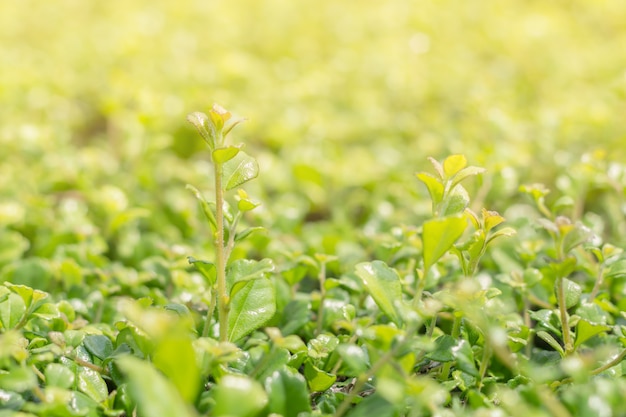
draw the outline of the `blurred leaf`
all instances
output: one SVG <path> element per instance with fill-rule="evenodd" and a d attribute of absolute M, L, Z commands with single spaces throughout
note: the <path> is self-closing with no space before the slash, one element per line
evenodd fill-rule
<path fill-rule="evenodd" d="M 193 257 L 189 256 L 188 261 L 189 263 L 194 265 L 199 272 L 205 277 L 210 287 L 214 286 L 216 282 L 216 269 L 214 264 L 208 261 L 198 260 Z"/>
<path fill-rule="evenodd" d="M 195 351 L 190 338 L 180 332 L 175 332 L 156 345 L 152 358 L 154 366 L 164 374 L 170 382 L 174 384 L 183 400 L 191 404 L 195 399 L 201 387 L 200 375 L 197 363 Z"/>
<path fill-rule="evenodd" d="M 437 216 L 453 216 L 464 212 L 470 201 L 469 195 L 463 186 L 457 185 L 446 195 L 437 209 Z"/>
<path fill-rule="evenodd" d="M 191 185 L 187 184 L 186 187 L 188 190 L 192 191 L 200 203 L 204 214 L 212 228 L 212 230 L 216 230 L 215 208 L 215 204 L 207 202 L 201 194 L 198 189 L 197 189 Z"/>
<path fill-rule="evenodd" d="M 125 375 L 127 375 L 129 389 L 132 398 L 137 404 L 137 414 L 141 417 L 166 416 L 191 417 L 196 415 L 185 403 L 174 385 L 160 373 L 150 364 L 132 356 L 122 356 L 115 361 Z"/>
<path fill-rule="evenodd" d="M 426 354 L 426 357 L 432 360 L 439 362 L 450 362 L 454 360 L 453 350 L 457 345 L 458 341 L 450 335 L 443 335 L 438 337 L 435 341 L 435 348 L 431 351 Z"/>
<path fill-rule="evenodd" d="M 438 179 L 430 174 L 421 172 L 416 174 L 417 178 L 425 184 L 428 190 L 433 204 L 433 208 L 437 207 L 441 202 L 443 198 L 444 190 L 444 186 L 442 182 Z"/>
<path fill-rule="evenodd" d="M 257 415 L 263 409 L 268 405 L 268 398 L 262 386 L 256 381 L 248 377 L 241 375 L 225 375 L 211 391 L 211 395 L 215 403 L 211 415 L 218 417 L 252 417 Z"/>
<path fill-rule="evenodd" d="M 291 368 L 287 367 L 283 367 L 275 372 L 265 380 L 265 389 L 269 398 L 269 412 L 286 417 L 298 417 L 299 413 L 304 412 L 310 412 L 311 408 L 309 398 L 306 382 L 303 376 Z"/>
<path fill-rule="evenodd" d="M 461 182 L 468 177 L 478 175 L 483 173 L 486 171 L 484 168 L 473 166 L 469 166 L 462 169 L 453 176 L 450 187 L 453 188 L 457 186 Z"/>
<path fill-rule="evenodd" d="M 4 373 L 0 373 L 0 389 L 8 391 L 12 391 L 20 393 L 33 389 L 37 386 L 37 377 L 31 369 L 23 366 L 10 368 L 8 372 Z"/>
<path fill-rule="evenodd" d="M 107 336 L 101 335 L 88 335 L 83 339 L 83 343 L 88 352 L 101 360 L 108 358 L 113 352 L 113 345 L 111 341 Z"/>
<path fill-rule="evenodd" d="M 605 276 L 607 278 L 626 278 L 626 259 L 620 259 L 609 266 Z"/>
<path fill-rule="evenodd" d="M 46 366 L 44 373 L 46 380 L 46 384 L 50 386 L 54 386 L 62 388 L 69 389 L 73 385 L 75 380 L 75 376 L 74 372 L 67 368 L 67 367 L 57 363 L 51 363 Z"/>
<path fill-rule="evenodd" d="M 187 115 L 187 120 L 197 129 L 199 133 L 208 145 L 211 152 L 214 150 L 216 145 L 215 140 L 216 133 L 215 128 L 209 118 L 205 113 L 199 112 L 194 112 Z"/>
<path fill-rule="evenodd" d="M 337 346 L 336 351 L 350 370 L 350 376 L 358 376 L 361 374 L 366 372 L 371 366 L 367 355 L 363 348 L 351 343 L 342 343 Z"/>
<path fill-rule="evenodd" d="M 563 278 L 563 283 L 565 295 L 566 308 L 569 309 L 573 307 L 579 303 L 582 292 L 582 289 L 580 285 L 566 278 Z"/>
<path fill-rule="evenodd" d="M 77 380 L 78 389 L 100 404 L 102 402 L 108 397 L 108 390 L 105 382 L 100 374 L 94 370 L 86 367 L 81 366 L 78 371 Z"/>
<path fill-rule="evenodd" d="M 452 246 L 461 236 L 467 227 L 467 219 L 463 216 L 453 216 L 455 217 L 434 218 L 423 223 L 423 247 L 424 269 L 429 270 Z"/>
<path fill-rule="evenodd" d="M 13 293 L 8 296 L 9 297 L 0 304 L 0 322 L 4 329 L 13 329 L 21 320 L 26 312 L 26 307 L 23 298 Z"/>
<path fill-rule="evenodd" d="M 362 280 L 368 291 L 380 309 L 396 323 L 400 323 L 400 317 L 394 303 L 402 301 L 402 290 L 399 276 L 394 270 L 390 268 L 382 261 L 375 261 L 357 264 L 355 268 L 357 274 Z"/>
<path fill-rule="evenodd" d="M 308 361 L 306 361 L 304 369 L 304 375 L 306 379 L 308 385 L 311 391 L 316 392 L 322 392 L 327 390 L 333 385 L 337 378 L 335 375 L 325 372 L 315 366 Z"/>
<path fill-rule="evenodd" d="M 461 170 L 466 167 L 467 163 L 467 158 L 463 155 L 450 155 L 445 159 L 443 163 L 443 167 L 444 173 L 447 178 L 450 178 L 456 174 Z"/>

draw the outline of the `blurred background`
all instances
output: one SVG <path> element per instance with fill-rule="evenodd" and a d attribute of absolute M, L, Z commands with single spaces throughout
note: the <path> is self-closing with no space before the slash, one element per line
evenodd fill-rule
<path fill-rule="evenodd" d="M 185 183 L 192 183 L 210 197 L 212 181 L 205 146 L 184 118 L 189 113 L 219 104 L 249 121 L 234 130 L 230 139 L 244 144 L 261 165 L 260 177 L 244 187 L 264 205 L 248 222 L 267 226 L 271 233 L 252 242 L 247 250 L 263 255 L 273 251 L 327 252 L 362 257 L 362 240 L 402 224 L 415 224 L 431 210 L 428 195 L 413 173 L 432 169 L 426 158 L 463 153 L 472 165 L 486 166 L 488 173 L 471 187 L 477 205 L 500 211 L 513 210 L 526 199 L 517 192 L 520 184 L 542 182 L 552 190 L 550 199 L 562 199 L 565 214 L 583 220 L 603 234 L 624 242 L 624 164 L 626 160 L 626 2 L 618 0 L 526 1 L 412 1 L 252 0 L 92 2 L 78 0 L 36 1 L 2 1 L 0 13 L 0 267 L 23 257 L 74 257 L 80 263 L 113 260 L 132 266 L 153 255 L 179 258 L 195 250 L 211 252 L 209 232 Z"/>

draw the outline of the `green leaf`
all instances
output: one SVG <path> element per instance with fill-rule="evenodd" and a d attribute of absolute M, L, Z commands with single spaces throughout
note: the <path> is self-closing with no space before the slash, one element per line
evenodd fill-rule
<path fill-rule="evenodd" d="M 438 206 L 441 202 L 443 198 L 444 190 L 444 186 L 442 182 L 438 179 L 432 175 L 427 173 L 422 172 L 416 174 L 417 178 L 425 184 L 429 192 L 433 205 L 433 209 Z"/>
<path fill-rule="evenodd" d="M 236 233 L 235 237 L 235 241 L 238 242 L 246 238 L 250 235 L 257 232 L 266 231 L 266 228 L 259 226 L 255 227 L 250 227 L 245 229 L 240 232 Z"/>
<path fill-rule="evenodd" d="M 274 288 L 270 279 L 255 279 L 245 283 L 241 289 L 231 298 L 229 315 L 228 316 L 228 340 L 234 342 L 240 339 L 251 332 L 259 328 L 272 318 L 276 310 L 276 302 Z"/>
<path fill-rule="evenodd" d="M 430 359 L 439 362 L 450 362 L 454 360 L 453 348 L 457 345 L 458 341 L 450 335 L 443 335 L 438 337 L 435 341 L 435 347 L 433 351 L 427 353 L 425 356 Z"/>
<path fill-rule="evenodd" d="M 467 158 L 463 155 L 450 155 L 444 160 L 443 165 L 443 170 L 446 177 L 450 178 L 466 167 L 467 163 Z"/>
<path fill-rule="evenodd" d="M 208 283 L 210 287 L 214 286 L 216 282 L 216 269 L 214 264 L 208 261 L 198 260 L 193 257 L 189 256 L 188 261 L 189 263 L 194 265 L 199 272 L 206 278 Z"/>
<path fill-rule="evenodd" d="M 234 416 L 241 417 L 252 417 L 257 415 L 265 408 L 268 403 L 268 398 L 262 386 L 256 381 L 244 375 L 225 375 L 212 390 L 211 395 L 215 403 L 211 415 L 218 417 Z M 153 415 L 169 415 L 173 416 L 176 414 L 169 414 L 161 413 Z"/>
<path fill-rule="evenodd" d="M 592 323 L 584 319 L 580 319 L 576 326 L 576 336 L 574 346 L 575 348 L 579 346 L 588 340 L 597 335 L 610 331 L 612 327 L 604 324 Z"/>
<path fill-rule="evenodd" d="M 299 413 L 311 411 L 309 395 L 304 377 L 293 369 L 288 367 L 284 367 L 279 370 L 274 372 L 270 377 L 265 380 L 265 389 L 269 398 L 269 403 L 268 412 L 285 417 L 298 417 Z"/>
<path fill-rule="evenodd" d="M 9 372 L 4 373 L 0 373 L 0 389 L 8 391 L 12 391 L 20 393 L 33 389 L 37 386 L 37 377 L 31 369 L 26 367 L 9 368 Z"/>
<path fill-rule="evenodd" d="M 266 277 L 268 273 L 274 271 L 274 265 L 272 261 L 266 258 L 260 261 L 241 259 L 232 262 L 228 267 L 226 273 L 227 291 L 231 297 L 234 297 L 237 292 L 249 281 Z"/>
<path fill-rule="evenodd" d="M 382 311 L 396 323 L 400 323 L 400 316 L 395 305 L 396 302 L 401 302 L 402 298 L 402 289 L 400 279 L 396 271 L 387 266 L 384 262 L 379 261 L 367 262 L 356 264 L 356 273 L 363 282 L 369 293 Z"/>
<path fill-rule="evenodd" d="M 357 404 L 350 413 L 348 417 L 394 417 L 398 416 L 398 412 L 396 406 L 379 394 L 376 393 L 368 396 Z"/>
<path fill-rule="evenodd" d="M 465 340 L 462 338 L 452 350 L 452 352 L 456 361 L 456 367 L 462 371 L 466 373 L 475 377 L 479 377 L 479 373 L 475 363 L 474 356 L 471 345 Z"/>
<path fill-rule="evenodd" d="M 352 343 L 344 343 L 337 346 L 336 351 L 341 357 L 350 370 L 349 376 L 358 376 L 366 371 L 371 367 L 367 353 L 363 349 L 363 348 Z"/>
<path fill-rule="evenodd" d="M 452 246 L 461 236 L 464 232 L 467 226 L 467 220 L 465 216 L 454 216 L 452 217 L 436 218 L 425 222 L 423 225 L 423 247 L 424 269 L 429 270 Z"/>
<path fill-rule="evenodd" d="M 113 352 L 113 345 L 110 339 L 103 335 L 88 335 L 83 339 L 83 343 L 88 352 L 99 359 L 103 360 L 109 357 Z"/>
<path fill-rule="evenodd" d="M 216 149 L 212 152 L 212 156 L 215 163 L 219 163 L 223 164 L 231 160 L 240 152 L 241 148 L 237 146 L 229 146 L 225 147 Z"/>
<path fill-rule="evenodd" d="M 453 216 L 461 213 L 468 207 L 470 200 L 469 195 L 463 186 L 458 185 L 453 188 L 451 192 L 446 195 L 439 206 L 437 207 L 436 214 L 439 216 Z"/>
<path fill-rule="evenodd" d="M 465 179 L 470 176 L 473 176 L 481 174 L 487 171 L 483 168 L 474 166 L 470 166 L 464 168 L 455 174 L 451 182 L 450 188 L 454 188 L 456 186 Z"/>
<path fill-rule="evenodd" d="M 116 363 L 127 378 L 131 398 L 137 403 L 137 414 L 142 417 L 165 416 L 192 417 L 196 415 L 186 405 L 175 386 L 150 364 L 132 356 L 123 356 L 117 359 Z"/>
<path fill-rule="evenodd" d="M 48 386 L 53 386 L 68 389 L 73 385 L 75 380 L 75 376 L 74 372 L 65 366 L 57 363 L 51 363 L 46 366 L 44 373 L 46 379 L 45 381 Z"/>
<path fill-rule="evenodd" d="M 78 371 L 78 382 L 77 380 L 78 389 L 94 400 L 99 403 L 103 402 L 108 396 L 108 391 L 107 386 L 101 375 L 96 370 L 81 366 Z"/>
<path fill-rule="evenodd" d="M 182 332 L 182 334 L 176 333 L 167 337 L 159 343 L 158 343 L 152 356 L 152 360 L 155 367 L 161 371 L 176 387 L 181 396 L 186 402 L 191 403 L 194 401 L 202 385 L 200 379 L 200 371 L 197 365 L 196 356 L 191 339 Z"/>
<path fill-rule="evenodd" d="M 209 146 L 211 153 L 215 148 L 215 137 L 216 133 L 213 124 L 205 113 L 199 112 L 194 112 L 187 115 L 187 120 L 194 126 L 205 141 Z"/>
<path fill-rule="evenodd" d="M 563 278 L 563 286 L 565 294 L 566 309 L 573 307 L 579 303 L 582 292 L 582 289 L 580 285 L 566 278 Z"/>
<path fill-rule="evenodd" d="M 537 336 L 543 340 L 554 349 L 562 356 L 566 355 L 562 347 L 553 336 L 548 333 L 544 331 L 537 331 Z"/>
<path fill-rule="evenodd" d="M 259 170 L 257 161 L 253 158 L 241 150 L 235 157 L 227 162 L 223 166 L 223 182 L 225 190 L 229 190 L 239 186 L 240 185 L 257 177 Z"/>
<path fill-rule="evenodd" d="M 306 361 L 304 369 L 304 375 L 310 390 L 314 392 L 321 392 L 325 391 L 333 385 L 337 378 L 336 375 L 325 372 L 315 366 L 308 361 Z"/>
<path fill-rule="evenodd" d="M 215 208 L 215 204 L 207 202 L 201 194 L 198 189 L 197 189 L 191 185 L 187 184 L 186 188 L 194 193 L 195 196 L 200 203 L 204 214 L 212 228 L 214 231 L 216 228 Z"/>
<path fill-rule="evenodd" d="M 626 259 L 620 259 L 610 265 L 606 273 L 605 278 L 622 278 L 626 277 Z"/>
<path fill-rule="evenodd" d="M 0 322 L 4 329 L 13 329 L 21 320 L 26 312 L 26 307 L 23 298 L 14 293 L 11 293 L 6 300 L 0 303 Z"/>
<path fill-rule="evenodd" d="M 41 305 L 33 311 L 32 315 L 40 318 L 44 320 L 52 320 L 61 317 L 61 315 L 56 305 L 51 303 L 46 303 Z"/>

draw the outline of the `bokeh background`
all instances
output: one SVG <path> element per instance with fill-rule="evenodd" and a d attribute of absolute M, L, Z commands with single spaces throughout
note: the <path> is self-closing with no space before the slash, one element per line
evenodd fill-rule
<path fill-rule="evenodd" d="M 505 212 L 524 200 L 517 188 L 524 183 L 544 182 L 567 214 L 622 242 L 624 238 L 624 169 L 626 141 L 626 2 L 618 0 L 524 1 L 413 1 L 253 0 L 92 2 L 76 0 L 39 1 L 23 0 L 0 3 L 0 190 L 1 266 L 23 257 L 62 257 L 70 253 L 102 263 L 112 259 L 131 265 L 153 255 L 183 256 L 193 248 L 211 252 L 207 229 L 185 184 L 191 183 L 210 195 L 212 181 L 205 147 L 184 117 L 193 110 L 207 111 L 215 101 L 248 121 L 230 136 L 260 161 L 261 176 L 245 188 L 264 205 L 249 222 L 268 226 L 271 235 L 253 242 L 250 251 L 294 250 L 362 255 L 357 249 L 363 234 L 371 236 L 401 224 L 416 224 L 430 209 L 427 193 L 413 174 L 430 168 L 427 155 L 440 159 L 449 154 L 464 153 L 471 164 L 487 167 L 488 173 L 474 186 L 475 204 Z"/>

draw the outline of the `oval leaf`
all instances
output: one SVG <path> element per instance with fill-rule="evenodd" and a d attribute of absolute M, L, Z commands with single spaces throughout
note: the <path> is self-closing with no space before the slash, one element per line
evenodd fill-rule
<path fill-rule="evenodd" d="M 380 309 L 396 323 L 400 323 L 400 317 L 395 307 L 395 302 L 402 299 L 402 291 L 400 279 L 396 271 L 387 266 L 384 262 L 379 261 L 361 263 L 356 265 L 356 273 L 363 282 L 368 291 Z"/>
<path fill-rule="evenodd" d="M 240 152 L 240 148 L 235 146 L 229 146 L 227 147 L 215 149 L 212 153 L 213 160 L 217 163 L 225 163 L 231 160 Z"/>
<path fill-rule="evenodd" d="M 228 318 L 228 337 L 229 341 L 236 341 L 265 324 L 268 320 L 272 318 L 276 310 L 276 302 L 274 289 L 270 280 L 266 279 L 255 279 L 245 283 L 236 293 L 231 300 Z"/>
<path fill-rule="evenodd" d="M 452 246 L 461 236 L 464 232 L 467 226 L 467 219 L 463 216 L 455 216 L 453 217 L 436 218 L 428 221 L 423 224 L 423 249 L 424 269 L 429 270 Z"/>
<path fill-rule="evenodd" d="M 211 415 L 218 416 L 227 416 L 250 417 L 255 416 L 267 405 L 268 401 L 267 395 L 260 384 L 256 381 L 244 375 L 227 375 L 221 379 L 219 383 L 213 390 L 211 394 L 215 403 Z M 154 415 L 170 415 L 172 414 L 160 414 Z"/>
<path fill-rule="evenodd" d="M 224 164 L 223 169 L 223 182 L 225 190 L 229 190 L 255 178 L 258 176 L 258 164 L 256 160 L 241 150 L 236 156 Z"/>
<path fill-rule="evenodd" d="M 302 412 L 311 412 L 309 395 L 304 377 L 302 375 L 288 367 L 284 367 L 275 372 L 265 380 L 265 388 L 269 398 L 269 412 L 286 417 L 296 417 Z"/>

